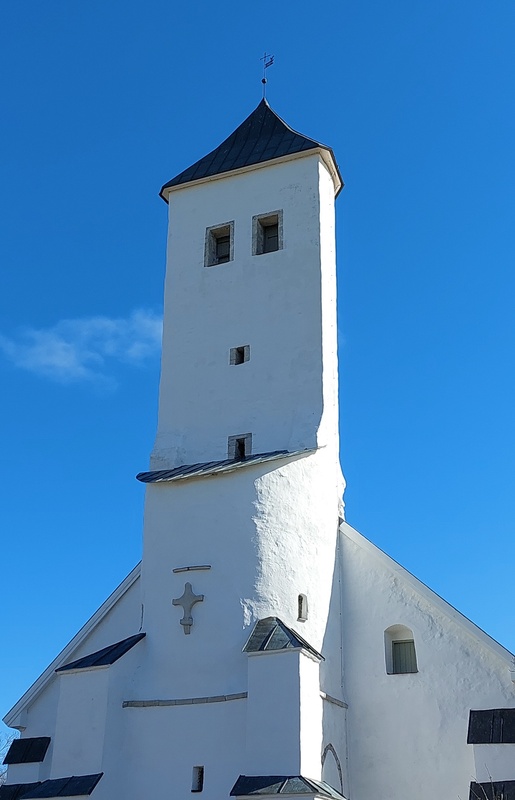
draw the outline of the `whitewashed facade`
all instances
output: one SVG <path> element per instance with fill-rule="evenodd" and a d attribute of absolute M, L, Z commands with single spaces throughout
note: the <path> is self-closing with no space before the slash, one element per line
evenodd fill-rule
<path fill-rule="evenodd" d="M 91 796 L 96 800 L 162 800 L 200 793 L 208 800 L 287 794 L 305 797 L 399 800 L 446 798 L 515 798 L 515 689 L 512 656 L 343 521 L 344 480 L 339 467 L 334 199 L 342 184 L 332 150 L 290 130 L 264 101 L 222 145 L 162 188 L 169 207 L 168 255 L 158 429 L 149 471 L 137 477 L 147 483 L 142 561 L 4 719 L 22 734 L 8 755 L 8 783 L 0 789 L 0 800 Z"/>

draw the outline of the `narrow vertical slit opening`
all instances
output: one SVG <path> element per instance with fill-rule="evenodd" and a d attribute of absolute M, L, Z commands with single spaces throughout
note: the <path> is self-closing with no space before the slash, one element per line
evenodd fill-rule
<path fill-rule="evenodd" d="M 203 788 L 204 780 L 204 766 L 194 766 L 192 772 L 192 781 L 191 792 L 202 792 Z"/>
<path fill-rule="evenodd" d="M 298 594 L 298 620 L 303 622 L 307 620 L 308 616 L 308 607 L 307 596 L 304 594 Z"/>

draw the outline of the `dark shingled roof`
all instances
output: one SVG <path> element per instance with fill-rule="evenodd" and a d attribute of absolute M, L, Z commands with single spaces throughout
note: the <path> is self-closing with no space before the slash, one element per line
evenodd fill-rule
<path fill-rule="evenodd" d="M 43 781 L 40 785 L 26 793 L 20 800 L 30 800 L 37 798 L 54 798 L 58 797 L 87 796 L 91 794 L 104 773 L 93 774 L 80 776 L 74 776 Z"/>
<path fill-rule="evenodd" d="M 21 800 L 21 798 L 25 797 L 26 793 L 40 785 L 40 782 L 33 782 L 35 783 L 13 784 L 5 784 L 0 787 L 0 800 Z"/>
<path fill-rule="evenodd" d="M 312 794 L 336 800 L 340 800 L 344 796 L 334 789 L 327 783 L 305 778 L 301 776 L 248 776 L 240 775 L 231 791 L 229 796 L 244 796 L 280 794 L 287 795 L 299 795 Z"/>
<path fill-rule="evenodd" d="M 316 650 L 304 639 L 299 634 L 288 627 L 278 617 L 268 617 L 257 622 L 251 635 L 244 647 L 242 652 L 259 652 L 301 648 L 308 651 L 318 659 L 324 660 L 322 655 Z"/>
<path fill-rule="evenodd" d="M 291 129 L 270 107 L 264 98 L 245 121 L 218 147 L 172 179 L 161 188 L 160 196 L 166 200 L 165 190 L 172 187 L 297 153 L 321 147 L 329 151 L 337 168 L 333 153 L 330 148 Z"/>
<path fill-rule="evenodd" d="M 125 654 L 147 634 L 142 632 L 88 655 L 67 664 L 56 669 L 55 672 L 60 672 L 97 666 L 106 666 L 114 663 Z"/>
<path fill-rule="evenodd" d="M 467 743 L 472 744 L 515 743 L 515 708 L 505 708 L 503 709 L 475 710 L 470 711 Z"/>
<path fill-rule="evenodd" d="M 3 763 L 8 764 L 31 763 L 43 761 L 50 742 L 50 737 L 36 737 L 32 738 L 22 738 L 13 740 L 5 757 Z"/>
<path fill-rule="evenodd" d="M 470 789 L 469 800 L 515 800 L 515 781 L 490 781 L 482 783 L 471 782 Z"/>
<path fill-rule="evenodd" d="M 305 455 L 315 452 L 315 448 L 298 451 L 290 451 L 282 450 L 250 455 L 238 460 L 231 459 L 184 465 L 168 470 L 157 470 L 139 473 L 136 477 L 140 482 L 147 483 L 168 482 L 193 477 L 207 476 L 219 473 L 229 472 L 242 467 L 292 456 Z"/>

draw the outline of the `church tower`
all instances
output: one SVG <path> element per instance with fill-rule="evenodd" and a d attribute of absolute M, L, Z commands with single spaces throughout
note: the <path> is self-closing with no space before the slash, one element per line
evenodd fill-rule
<path fill-rule="evenodd" d="M 88 798 L 95 800 L 169 800 L 201 793 L 204 800 L 277 800 L 277 794 L 312 800 L 410 800 L 415 790 L 421 800 L 437 796 L 475 800 L 515 800 L 515 672 L 512 655 L 347 524 L 342 511 L 343 478 L 338 458 L 338 432 L 334 199 L 343 184 L 331 149 L 290 129 L 264 101 L 219 147 L 168 182 L 160 191 L 170 210 L 158 427 L 149 470 L 136 476 L 146 485 L 143 559 L 3 719 L 22 733 L 7 752 L 8 780 L 0 789 L 0 800 Z"/>
<path fill-rule="evenodd" d="M 137 476 L 147 484 L 142 582 L 143 624 L 153 655 L 143 670 L 160 696 L 232 696 L 247 692 L 245 728 L 237 738 L 247 746 L 238 772 L 247 776 L 286 775 L 321 780 L 323 706 L 320 691 L 341 697 L 340 640 L 329 622 L 336 563 L 337 534 L 343 486 L 338 456 L 338 420 L 334 198 L 343 185 L 331 150 L 291 130 L 264 101 L 220 147 L 163 186 L 161 195 L 169 204 L 169 228 L 158 430 L 149 472 Z M 185 751 L 184 763 L 203 759 Z M 222 713 L 239 713 L 235 703 Z"/>

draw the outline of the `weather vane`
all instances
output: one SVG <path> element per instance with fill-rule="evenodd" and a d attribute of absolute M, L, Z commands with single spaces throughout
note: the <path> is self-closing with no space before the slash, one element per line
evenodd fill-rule
<path fill-rule="evenodd" d="M 266 86 L 267 82 L 266 75 L 266 69 L 274 64 L 274 55 L 267 54 L 265 50 L 264 56 L 259 60 L 263 61 L 263 75 L 262 79 L 263 89 L 263 98 L 267 97 L 266 96 Z"/>

